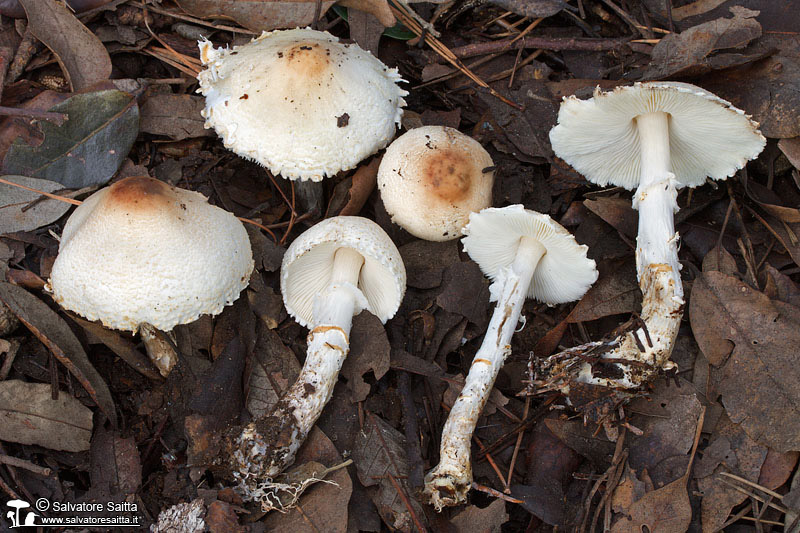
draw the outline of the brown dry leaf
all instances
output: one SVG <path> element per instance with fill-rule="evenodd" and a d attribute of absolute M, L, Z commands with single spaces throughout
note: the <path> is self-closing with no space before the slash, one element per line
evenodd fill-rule
<path fill-rule="evenodd" d="M 191 138 L 209 136 L 213 134 L 212 130 L 204 128 L 204 119 L 199 115 L 205 106 L 205 101 L 203 97 L 193 95 L 177 94 L 156 94 L 148 97 L 142 106 L 140 112 L 140 132 L 167 136 L 176 141 Z"/>
<path fill-rule="evenodd" d="M 702 272 L 715 271 L 719 271 L 732 276 L 738 272 L 738 268 L 734 257 L 723 247 L 715 246 L 704 256 L 702 264 Z"/>
<path fill-rule="evenodd" d="M 628 508 L 623 510 L 623 517 L 613 524 L 611 531 L 615 533 L 640 533 L 644 531 L 655 532 L 680 532 L 687 531 L 691 522 L 692 510 L 687 489 L 692 462 L 696 453 L 705 414 L 705 409 L 699 415 L 696 426 L 692 449 L 689 455 L 689 463 L 681 477 L 659 489 L 651 491 L 635 502 Z"/>
<path fill-rule="evenodd" d="M 607 469 L 610 464 L 616 445 L 608 439 L 603 432 L 596 433 L 594 427 L 589 427 L 577 420 L 545 419 L 544 423 L 553 434 L 567 446 L 593 463 L 601 471 Z"/>
<path fill-rule="evenodd" d="M 449 312 L 463 316 L 476 326 L 480 330 L 485 330 L 488 325 L 489 317 L 489 282 L 475 262 L 457 262 L 449 266 L 444 272 L 443 276 L 442 291 L 436 298 L 436 303 L 443 309 Z"/>
<path fill-rule="evenodd" d="M 790 277 L 782 273 L 767 263 L 764 266 L 764 271 L 767 278 L 764 291 L 770 298 L 775 299 L 800 307 L 800 288 L 792 281 Z"/>
<path fill-rule="evenodd" d="M 205 521 L 210 533 L 244 533 L 248 530 L 243 526 L 239 524 L 238 518 L 231 504 L 217 500 L 208 505 Z"/>
<path fill-rule="evenodd" d="M 683 477 L 659 489 L 648 493 L 629 508 L 624 511 L 626 515 L 613 524 L 611 533 L 641 533 L 646 526 L 648 531 L 655 533 L 680 532 L 687 531 L 691 520 L 691 506 L 686 488 L 687 478 Z"/>
<path fill-rule="evenodd" d="M 744 110 L 760 124 L 760 129 L 765 136 L 771 138 L 791 138 L 800 136 L 800 122 L 796 119 L 800 112 L 800 62 L 795 51 L 787 51 L 764 59 L 750 65 L 715 72 L 699 79 L 697 83 L 704 88 L 731 102 L 737 107 Z"/>
<path fill-rule="evenodd" d="M 772 300 L 735 278 L 719 272 L 705 272 L 695 280 L 690 301 L 690 314 L 692 329 L 700 348 L 712 366 L 712 381 L 731 420 L 741 425 L 751 438 L 778 451 L 800 450 L 800 368 L 796 363 L 797 346 L 800 346 L 800 309 L 789 304 Z"/>
<path fill-rule="evenodd" d="M 743 177 L 742 179 L 749 197 L 756 202 L 763 208 L 781 221 L 789 223 L 796 223 L 800 222 L 800 209 L 793 207 L 787 207 L 779 205 L 782 203 L 780 196 L 775 192 L 763 186 L 758 183 L 747 179 Z"/>
<path fill-rule="evenodd" d="M 54 53 L 73 91 L 81 91 L 97 83 L 108 79 L 112 70 L 111 59 L 104 45 L 89 29 L 84 26 L 66 6 L 55 0 L 19 0 L 26 12 L 28 21 L 28 30 Z"/>
<path fill-rule="evenodd" d="M 712 435 L 712 440 L 703 456 L 702 468 L 696 470 L 695 475 L 698 479 L 698 487 L 703 494 L 701 505 L 701 520 L 704 533 L 709 533 L 719 530 L 729 516 L 732 509 L 744 501 L 748 496 L 721 482 L 719 472 L 730 472 L 756 483 L 767 454 L 767 449 L 750 439 L 741 427 L 731 422 L 729 418 L 723 415 L 717 424 Z M 708 474 L 703 477 L 697 474 Z"/>
<path fill-rule="evenodd" d="M 800 169 L 800 137 L 796 137 L 794 138 L 786 138 L 778 140 L 778 147 L 796 169 Z"/>
<path fill-rule="evenodd" d="M 631 424 L 643 431 L 643 436 L 628 435 L 629 465 L 638 472 L 647 469 L 656 487 L 662 486 L 676 479 L 670 470 L 677 467 L 684 471 L 689 460 L 686 454 L 690 451 L 694 438 L 696 422 L 702 407 L 691 384 L 679 378 L 679 387 L 660 379 L 656 384 L 654 390 L 649 399 L 642 398 L 634 400 L 626 410 L 629 415 L 636 413 L 630 419 Z M 682 459 L 681 464 L 667 464 L 677 456 Z"/>
<path fill-rule="evenodd" d="M 345 216 L 358 214 L 375 188 L 377 181 L 377 174 L 381 159 L 379 156 L 371 160 L 368 164 L 360 166 L 357 171 L 353 174 L 348 192 L 348 197 L 347 202 L 338 214 Z"/>
<path fill-rule="evenodd" d="M 305 27 L 313 23 L 316 6 L 314 0 L 291 1 L 257 0 L 177 0 L 178 5 L 188 13 L 197 17 L 210 19 L 217 18 L 229 19 L 252 31 L 267 31 L 282 28 Z M 335 2 L 326 0 L 320 3 L 320 16 L 324 15 Z"/>
<path fill-rule="evenodd" d="M 296 379 L 300 371 L 300 366 L 295 355 L 292 350 L 285 346 L 276 332 L 259 323 L 257 341 L 247 391 L 246 406 L 251 415 L 256 418 L 266 415 L 282 395 Z"/>
<path fill-rule="evenodd" d="M 148 357 L 138 350 L 133 342 L 123 337 L 119 332 L 106 328 L 99 324 L 91 322 L 72 314 L 69 314 L 70 318 L 85 330 L 90 337 L 93 337 L 106 346 L 138 372 L 151 379 L 158 381 L 163 381 L 162 377 Z"/>
<path fill-rule="evenodd" d="M 385 27 L 374 15 L 355 9 L 348 12 L 348 24 L 350 32 L 350 38 L 356 42 L 360 47 L 378 57 L 379 43 L 380 39 Z"/>
<path fill-rule="evenodd" d="M 451 265 L 459 261 L 458 242 L 454 241 L 436 242 L 419 239 L 404 245 L 399 248 L 407 273 L 408 286 L 419 289 L 429 289 L 441 286 L 444 270 Z"/>
<path fill-rule="evenodd" d="M 587 208 L 613 227 L 624 236 L 631 239 L 636 237 L 638 230 L 638 213 L 632 208 L 630 200 L 624 198 L 612 197 L 599 197 L 597 198 L 584 200 L 584 204 Z"/>
<path fill-rule="evenodd" d="M 389 369 L 391 348 L 382 322 L 375 316 L 368 312 L 363 312 L 353 318 L 350 340 L 350 352 L 345 360 L 341 372 L 346 379 L 353 403 L 364 401 L 370 392 L 371 387 L 362 377 L 371 370 L 376 381 L 382 378 Z"/>
<path fill-rule="evenodd" d="M 0 284 L 0 299 L 69 371 L 86 390 L 112 424 L 116 425 L 116 409 L 113 399 L 106 383 L 91 363 L 77 338 L 63 319 L 43 302 L 20 287 L 4 282 Z"/>
<path fill-rule="evenodd" d="M 52 199 L 44 198 L 40 194 L 9 185 L 0 184 L 0 234 L 22 231 L 30 231 L 52 223 L 59 219 L 71 207 L 68 203 Z M 47 192 L 52 192 L 65 188 L 61 184 L 53 181 L 27 177 L 5 175 L 3 179 L 29 187 L 38 189 Z"/>
<path fill-rule="evenodd" d="M 96 499 L 101 494 L 109 497 L 109 501 L 123 501 L 128 496 L 137 492 L 142 484 L 142 469 L 139 453 L 135 440 L 131 437 L 122 437 L 119 432 L 99 428 L 92 439 L 91 450 L 91 472 L 92 490 L 95 494 Z"/>
<path fill-rule="evenodd" d="M 347 470 L 343 468 L 333 472 L 325 478 L 332 483 L 317 482 L 304 492 L 296 507 L 284 514 L 272 512 L 262 521 L 266 531 L 273 533 L 295 533 L 299 531 L 314 531 L 336 533 L 343 533 L 347 532 L 348 505 L 352 492 L 352 481 Z M 322 431 L 314 427 L 296 457 L 295 466 L 312 461 L 331 467 L 342 463 L 342 458 L 331 441 Z"/>
<path fill-rule="evenodd" d="M 726 68 L 748 62 L 754 59 L 740 54 L 720 54 L 708 58 L 714 51 L 736 48 L 742 48 L 762 34 L 761 26 L 755 18 L 759 12 L 737 6 L 730 8 L 733 18 L 722 18 L 698 25 L 680 33 L 674 33 L 664 36 L 654 48 L 649 66 L 643 75 L 643 79 L 661 79 L 673 76 L 691 76 L 722 68 Z"/>
<path fill-rule="evenodd" d="M 388 4 L 387 0 L 340 0 L 338 3 L 342 6 L 366 12 L 371 14 L 377 18 L 383 26 L 388 27 L 395 26 L 396 20 L 392 11 Z"/>
<path fill-rule="evenodd" d="M 407 532 L 415 531 L 414 517 L 424 525 L 426 520 L 422 507 L 412 495 L 407 482 L 408 468 L 406 449 L 407 445 L 405 437 L 386 422 L 372 413 L 367 413 L 363 431 L 359 432 L 357 443 L 353 451 L 353 459 L 358 472 L 359 479 L 364 486 L 371 487 L 377 486 L 377 491 L 372 494 L 373 501 L 385 523 L 392 529 Z"/>
<path fill-rule="evenodd" d="M 797 465 L 800 458 L 800 452 L 795 451 L 780 453 L 773 450 L 768 450 L 767 455 L 761 468 L 757 483 L 771 490 L 774 490 L 780 487 L 789 480 Z"/>
<path fill-rule="evenodd" d="M 51 399 L 51 385 L 43 383 L 28 383 L 17 380 L 0 381 L 0 417 L 4 421 L 0 426 L 0 440 L 31 445 L 37 445 L 56 450 L 79 452 L 89 450 L 92 432 L 92 411 L 67 393 L 61 392 L 56 400 Z"/>
<path fill-rule="evenodd" d="M 451 523 L 455 528 L 458 533 L 500 533 L 502 525 L 509 520 L 509 516 L 505 508 L 505 502 L 499 498 L 484 508 L 479 508 L 472 504 L 451 519 Z"/>

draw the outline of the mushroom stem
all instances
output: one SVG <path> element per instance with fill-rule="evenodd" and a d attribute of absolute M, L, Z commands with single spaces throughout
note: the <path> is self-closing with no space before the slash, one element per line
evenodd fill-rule
<path fill-rule="evenodd" d="M 425 477 L 425 494 L 437 510 L 464 502 L 472 483 L 472 475 L 470 453 L 471 439 L 481 412 L 489 396 L 496 378 L 510 350 L 510 341 L 520 317 L 536 267 L 547 249 L 538 242 L 528 237 L 522 237 L 513 264 L 500 272 L 490 287 L 492 297 L 497 303 L 482 344 L 475 356 L 461 393 L 452 408 L 443 429 L 440 450 L 440 463 Z"/>
<path fill-rule="evenodd" d="M 677 198 L 677 182 L 670 168 L 669 115 L 663 111 L 639 115 L 636 119 L 641 151 L 641 180 L 634 196 L 633 207 L 639 211 L 639 224 L 636 253 L 637 271 L 641 291 L 643 295 L 641 319 L 639 326 L 625 333 L 607 345 L 615 347 L 600 356 L 605 359 L 629 360 L 638 364 L 613 363 L 623 374 L 613 378 L 595 376 L 591 365 L 574 358 L 563 359 L 566 353 L 573 354 L 591 350 L 589 345 L 551 356 L 545 366 L 552 368 L 550 375 L 559 376 L 569 365 L 578 381 L 610 387 L 636 388 L 648 381 L 660 370 L 669 370 L 676 366 L 669 360 L 679 328 L 684 306 L 682 282 L 679 275 L 678 248 L 678 236 L 674 228 L 674 213 L 678 211 Z M 555 387 L 568 392 L 568 382 Z"/>
<path fill-rule="evenodd" d="M 172 369 L 178 361 L 178 356 L 176 351 L 174 338 L 171 333 L 164 332 L 159 330 L 149 323 L 146 322 L 139 324 L 139 333 L 145 347 L 147 354 L 162 376 L 166 378 L 170 373 Z"/>
<path fill-rule="evenodd" d="M 256 420 L 245 427 L 235 444 L 236 449 L 233 454 L 235 462 L 234 475 L 240 480 L 240 487 L 249 499 L 262 500 L 265 492 L 269 489 L 271 480 L 294 462 L 296 453 L 306 438 L 330 398 L 340 370 L 349 349 L 349 337 L 353 316 L 367 306 L 366 299 L 357 286 L 360 271 L 364 263 L 364 256 L 352 249 L 343 247 L 336 250 L 329 284 L 326 289 L 316 295 L 313 305 L 314 325 L 307 338 L 307 358 L 297 380 L 266 416 Z"/>

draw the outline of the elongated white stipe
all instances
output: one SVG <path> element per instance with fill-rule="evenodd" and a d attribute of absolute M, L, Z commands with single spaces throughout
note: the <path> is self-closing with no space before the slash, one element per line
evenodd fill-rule
<path fill-rule="evenodd" d="M 492 284 L 491 293 L 497 303 L 482 344 L 475 356 L 461 393 L 453 406 L 443 429 L 440 450 L 440 463 L 425 477 L 425 494 L 438 511 L 444 506 L 456 505 L 465 501 L 472 482 L 470 449 L 472 436 L 500 369 L 510 351 L 510 342 L 520 318 L 524 302 L 535 270 L 546 250 L 537 240 L 522 236 L 515 260 L 511 266 L 503 269 Z"/>
<path fill-rule="evenodd" d="M 366 299 L 357 286 L 360 271 L 365 258 L 354 250 L 344 247 L 336 250 L 330 284 L 326 289 L 314 298 L 314 326 L 309 335 L 306 361 L 295 383 L 276 405 L 269 415 L 246 426 L 236 443 L 234 459 L 239 471 L 233 473 L 240 481 L 239 488 L 249 500 L 263 500 L 269 485 L 268 481 L 293 463 L 296 454 L 330 398 L 343 362 L 349 351 L 349 337 L 353 316 L 367 306 Z"/>

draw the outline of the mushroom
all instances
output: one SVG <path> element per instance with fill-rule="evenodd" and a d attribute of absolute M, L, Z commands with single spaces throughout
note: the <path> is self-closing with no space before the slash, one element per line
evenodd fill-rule
<path fill-rule="evenodd" d="M 375 223 L 365 218 L 350 216 L 338 216 L 320 222 L 299 236 L 285 252 L 281 270 L 281 289 L 286 310 L 302 325 L 310 329 L 306 360 L 297 380 L 268 414 L 246 426 L 233 444 L 233 474 L 239 481 L 239 489 L 246 499 L 268 503 L 272 479 L 294 462 L 295 455 L 330 398 L 340 370 L 349 350 L 349 337 L 353 316 L 366 309 L 385 322 L 395 314 L 405 293 L 406 273 L 398 250 L 387 234 Z"/>
<path fill-rule="evenodd" d="M 198 75 L 199 90 L 206 97 L 206 106 L 202 113 L 207 128 L 213 127 L 222 138 L 225 147 L 289 179 L 319 181 L 340 171 L 354 168 L 359 162 L 383 148 L 391 141 L 402 116 L 406 92 L 396 85 L 402 80 L 396 69 L 391 69 L 356 44 L 345 44 L 327 32 L 304 29 L 263 32 L 249 43 L 232 49 L 215 49 L 207 39 L 199 42 L 202 63 L 208 68 Z"/>
<path fill-rule="evenodd" d="M 595 262 L 587 257 L 587 246 L 578 244 L 570 233 L 548 216 L 515 205 L 502 208 L 488 208 L 470 216 L 463 240 L 464 249 L 492 281 L 490 288 L 491 300 L 497 303 L 483 341 L 474 358 L 462 390 L 451 410 L 443 429 L 440 447 L 440 462 L 425 478 L 425 494 L 437 509 L 464 502 L 472 482 L 470 447 L 472 435 L 495 380 L 510 350 L 510 341 L 520 318 L 525 299 L 530 297 L 551 305 L 580 299 L 597 278 Z"/>
<path fill-rule="evenodd" d="M 632 361 L 630 363 L 614 362 L 616 376 L 610 377 L 607 368 L 603 377 L 593 375 L 592 368 L 575 357 L 558 354 L 545 363 L 553 375 L 564 375 L 582 382 L 612 387 L 635 388 L 649 380 L 658 371 L 672 369 L 675 365 L 669 360 L 684 309 L 683 288 L 679 273 L 678 236 L 674 229 L 673 214 L 678 210 L 677 189 L 702 185 L 706 179 L 723 180 L 731 176 L 764 149 L 765 139 L 758 130 L 758 124 L 728 102 L 694 85 L 675 82 L 652 82 L 623 87 L 605 93 L 596 88 L 593 99 L 580 100 L 573 96 L 562 101 L 557 124 L 549 133 L 554 152 L 592 182 L 601 185 L 611 184 L 635 190 L 632 206 L 640 211 L 636 253 L 637 273 L 643 297 L 641 320 L 632 332 L 623 333 L 608 345 L 601 358 Z M 568 381 L 559 378 L 549 386 L 568 392 Z"/>
<path fill-rule="evenodd" d="M 203 314 L 216 315 L 235 300 L 248 283 L 254 264 L 249 238 L 241 222 L 229 212 L 209 204 L 200 193 L 173 187 L 150 177 L 128 177 L 94 193 L 75 209 L 65 225 L 47 287 L 61 306 L 90 320 L 100 320 L 104 326 L 117 330 L 141 332 L 148 351 L 162 375 L 166 376 L 175 363 L 175 353 L 157 344 L 158 330 L 168 332 L 176 325 L 192 322 Z"/>
<path fill-rule="evenodd" d="M 491 205 L 494 168 L 491 156 L 477 141 L 453 128 L 438 126 L 426 126 L 410 130 L 391 143 L 382 159 L 378 172 L 377 181 L 385 207 L 394 222 L 416 237 L 432 241 L 445 241 L 458 238 L 471 213 L 479 211 Z"/>

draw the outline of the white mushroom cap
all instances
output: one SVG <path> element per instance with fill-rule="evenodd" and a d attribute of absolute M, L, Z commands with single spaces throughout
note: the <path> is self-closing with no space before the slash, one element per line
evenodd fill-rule
<path fill-rule="evenodd" d="M 465 250 L 487 276 L 494 281 L 503 268 L 510 267 L 515 260 L 521 237 L 533 238 L 546 248 L 546 252 L 538 262 L 527 296 L 551 305 L 573 301 L 581 298 L 598 277 L 594 260 L 587 258 L 588 246 L 577 244 L 573 235 L 547 215 L 525 209 L 521 204 L 500 208 L 490 208 L 471 214 L 469 223 L 464 230 L 465 236 L 462 241 Z"/>
<path fill-rule="evenodd" d="M 247 285 L 254 265 L 249 239 L 242 223 L 227 211 L 210 205 L 201 193 L 176 188 L 149 177 L 129 177 L 91 195 L 75 210 L 66 223 L 49 282 L 55 300 L 63 307 L 114 329 L 136 331 L 141 323 L 146 322 L 163 331 L 169 331 L 176 325 L 192 322 L 203 314 L 216 315 L 233 302 Z"/>
<path fill-rule="evenodd" d="M 406 287 L 406 272 L 399 251 L 390 238 L 377 224 L 368 219 L 354 216 L 338 216 L 321 221 L 295 239 L 284 255 L 281 271 L 281 290 L 287 311 L 303 326 L 308 327 L 313 323 L 313 302 L 316 295 L 324 290 L 329 284 L 336 250 L 342 247 L 348 247 L 360 253 L 364 258 L 357 285 L 367 300 L 367 309 L 384 322 L 394 316 L 404 296 Z"/>
<path fill-rule="evenodd" d="M 344 44 L 329 33 L 307 29 L 264 32 L 250 43 L 230 49 L 214 49 L 209 41 L 200 41 L 201 58 L 207 69 L 199 74 L 200 92 L 206 97 L 205 126 L 216 130 L 227 148 L 246 158 L 253 160 L 286 178 L 318 181 L 339 171 L 353 168 L 363 159 L 385 147 L 395 135 L 396 125 L 400 123 L 407 93 L 396 85 L 401 79 L 396 69 L 391 69 L 356 44 Z"/>
<path fill-rule="evenodd" d="M 694 85 L 676 82 L 651 82 L 616 88 L 610 92 L 595 91 L 593 98 L 581 100 L 573 96 L 564 99 L 559 110 L 558 123 L 549 134 L 554 152 L 592 182 L 601 185 L 613 184 L 630 190 L 637 187 L 640 179 L 640 141 L 635 119 L 637 115 L 653 112 L 666 112 L 669 116 L 669 139 L 672 172 L 680 185 L 691 187 L 702 185 L 708 177 L 717 180 L 728 178 L 760 153 L 767 142 L 758 130 L 758 124 L 730 103 Z"/>
<path fill-rule="evenodd" d="M 457 238 L 468 221 L 470 213 L 479 211 L 491 205 L 494 176 L 492 158 L 477 141 L 453 128 L 438 126 L 426 126 L 413 129 L 398 138 L 388 147 L 380 165 L 377 180 L 383 202 L 394 223 L 398 224 L 414 236 L 431 241 L 445 241 Z"/>

